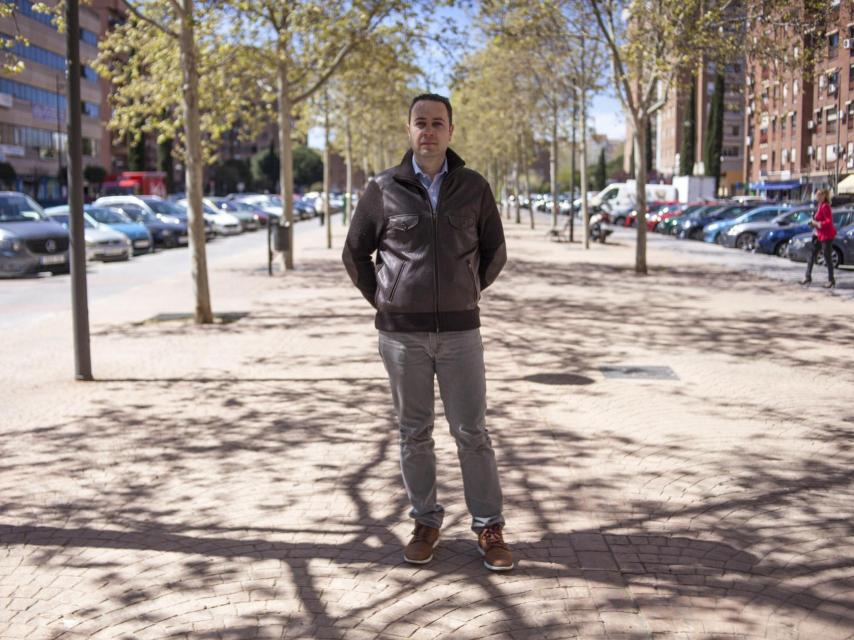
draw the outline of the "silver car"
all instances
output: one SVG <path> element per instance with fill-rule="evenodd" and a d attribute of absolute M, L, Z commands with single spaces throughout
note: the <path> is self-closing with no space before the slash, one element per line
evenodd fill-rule
<path fill-rule="evenodd" d="M 16 192 L 0 192 L 0 276 L 8 277 L 40 272 L 69 273 L 69 249 L 70 241 L 68 231 L 60 225 L 48 219 L 39 205 L 25 194 Z"/>
<path fill-rule="evenodd" d="M 84 213 L 84 232 L 87 261 L 126 261 L 130 259 L 133 249 L 130 239 L 125 235 L 95 221 L 88 214 Z M 52 220 L 68 228 L 70 218 L 67 205 L 46 209 L 45 214 Z"/>

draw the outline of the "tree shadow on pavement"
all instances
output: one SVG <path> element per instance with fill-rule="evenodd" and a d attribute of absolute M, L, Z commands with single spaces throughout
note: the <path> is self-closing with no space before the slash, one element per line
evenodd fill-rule
<path fill-rule="evenodd" d="M 276 283 L 295 300 L 311 292 L 317 310 L 308 314 L 261 302 L 241 321 L 221 328 L 110 328 L 100 338 L 112 346 L 145 350 L 175 336 L 217 352 L 220 369 L 159 374 L 145 367 L 86 386 L 87 404 L 36 428 L 15 430 L 5 441 L 0 466 L 0 544 L 6 553 L 2 577 L 36 575 L 43 589 L 18 596 L 27 603 L 25 625 L 47 631 L 50 638 L 372 638 L 376 637 L 519 638 L 614 636 L 639 640 L 669 633 L 695 637 L 847 637 L 854 628 L 854 563 L 844 550 L 854 545 L 852 416 L 819 409 L 805 417 L 755 399 L 749 411 L 791 430 L 784 444 L 776 431 L 739 438 L 713 433 L 649 435 L 602 380 L 597 366 L 636 356 L 635 346 L 656 354 L 690 354 L 707 349 L 744 363 L 760 358 L 793 366 L 838 367 L 847 363 L 854 339 L 837 320 L 798 311 L 751 317 L 749 313 L 702 308 L 708 273 L 687 267 L 653 275 L 641 286 L 622 269 L 592 264 L 569 264 L 558 273 L 548 262 L 514 260 L 503 288 L 486 292 L 484 332 L 488 362 L 489 426 L 497 451 L 508 517 L 507 536 L 520 563 L 512 573 L 487 573 L 468 529 L 455 453 L 440 412 L 435 425 L 442 501 L 449 506 L 444 538 L 431 565 L 405 565 L 400 553 L 411 528 L 398 468 L 397 443 L 387 381 L 374 373 L 378 356 L 364 305 L 354 298 L 338 306 L 328 290 L 342 286 L 340 266 L 322 260 L 309 265 L 297 284 Z M 615 412 L 614 429 L 591 429 L 582 414 L 557 413 L 569 402 Z M 828 332 L 839 337 L 839 352 L 816 359 L 789 348 L 810 345 Z M 673 399 L 702 397 L 696 389 L 672 385 Z M 734 407 L 724 403 L 708 409 L 723 422 Z M 595 292 L 606 280 L 618 293 L 599 300 Z M 751 291 L 758 297 L 776 295 L 763 284 Z M 334 345 L 334 355 L 313 349 L 320 342 Z M 300 322 L 316 321 L 309 338 Z"/>

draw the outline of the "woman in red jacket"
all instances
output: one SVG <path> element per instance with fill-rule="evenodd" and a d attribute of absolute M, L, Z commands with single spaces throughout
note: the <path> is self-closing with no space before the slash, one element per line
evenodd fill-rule
<path fill-rule="evenodd" d="M 822 249 L 828 272 L 828 281 L 824 286 L 829 289 L 835 286 L 832 258 L 832 242 L 836 235 L 836 229 L 833 223 L 831 208 L 829 202 L 829 190 L 820 188 L 816 195 L 818 206 L 817 210 L 809 224 L 814 228 L 812 253 L 807 265 L 805 276 L 800 284 L 807 285 L 811 283 L 811 273 L 820 249 Z"/>

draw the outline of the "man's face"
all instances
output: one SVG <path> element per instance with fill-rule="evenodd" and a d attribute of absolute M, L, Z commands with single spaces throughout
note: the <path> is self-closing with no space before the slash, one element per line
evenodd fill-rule
<path fill-rule="evenodd" d="M 450 142 L 454 126 L 449 124 L 448 111 L 443 103 L 431 100 L 421 100 L 413 106 L 410 119 L 407 128 L 411 147 L 416 159 L 435 160 L 444 157 Z"/>

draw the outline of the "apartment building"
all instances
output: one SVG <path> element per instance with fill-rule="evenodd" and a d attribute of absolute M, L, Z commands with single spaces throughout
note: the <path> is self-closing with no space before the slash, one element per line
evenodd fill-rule
<path fill-rule="evenodd" d="M 703 151 L 708 137 L 710 112 L 715 90 L 716 68 L 715 64 L 709 64 L 698 70 L 692 82 L 691 76 L 682 77 L 670 90 L 666 104 L 658 113 L 656 119 L 656 155 L 655 166 L 660 175 L 666 179 L 679 175 L 680 161 L 684 132 L 683 124 L 689 116 L 688 111 L 691 100 L 690 92 L 694 90 L 695 154 L 689 161 L 694 175 L 704 175 Z M 744 189 L 744 83 L 745 71 L 744 64 L 736 63 L 726 66 L 724 74 L 724 125 L 721 156 L 721 172 L 719 182 L 719 190 L 722 195 L 731 195 Z"/>
<path fill-rule="evenodd" d="M 66 152 L 67 144 L 66 126 L 67 110 L 65 78 L 66 58 L 66 35 L 54 28 L 48 15 L 35 12 L 31 0 L 15 0 L 16 10 L 14 17 L 0 20 L 0 32 L 5 37 L 24 36 L 29 41 L 28 45 L 16 44 L 12 50 L 25 64 L 25 69 L 18 74 L 0 73 L 0 160 L 11 164 L 17 176 L 13 184 L 7 186 L 29 193 L 42 201 L 61 200 L 64 192 L 60 178 L 67 170 Z M 84 164 L 103 164 L 104 127 L 101 120 L 104 88 L 96 73 L 88 64 L 96 55 L 101 22 L 98 12 L 90 7 L 80 7 L 80 29 L 82 121 Z"/>
<path fill-rule="evenodd" d="M 806 35 L 794 38 L 781 65 L 775 65 L 753 62 L 748 77 L 748 108 L 745 116 L 746 142 L 745 170 L 752 190 L 783 198 L 807 197 L 819 187 L 835 187 L 845 176 L 854 172 L 854 41 L 854 3 L 831 0 L 830 27 L 819 42 L 811 42 Z M 815 47 L 815 64 L 808 73 L 790 70 L 803 55 L 806 47 Z"/>

